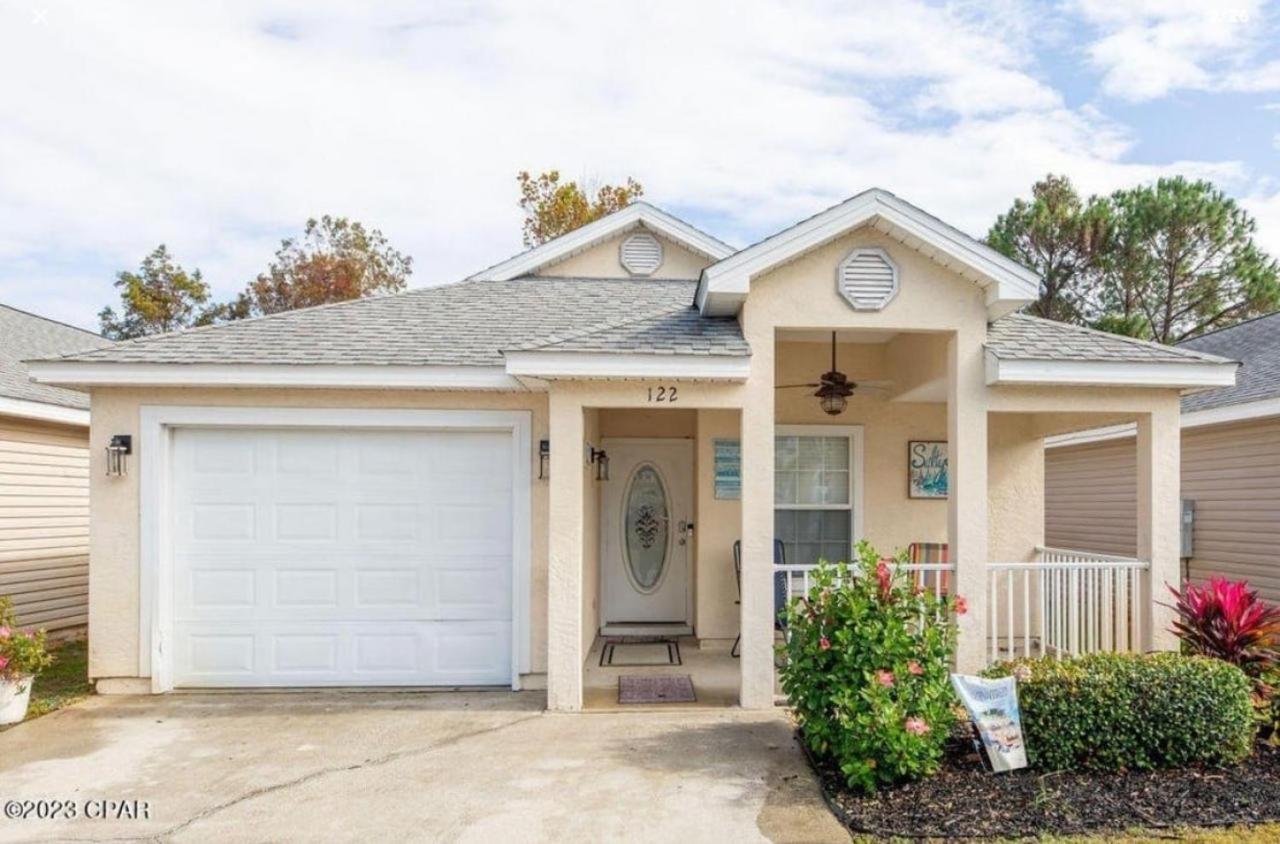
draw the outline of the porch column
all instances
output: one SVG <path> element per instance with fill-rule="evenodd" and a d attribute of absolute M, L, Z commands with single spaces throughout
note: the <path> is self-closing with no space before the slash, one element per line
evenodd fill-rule
<path fill-rule="evenodd" d="M 960 329 L 952 336 L 948 344 L 949 376 L 948 415 L 949 464 L 948 529 L 950 558 L 956 565 L 955 592 L 967 600 L 968 612 L 958 618 L 959 630 L 956 658 L 957 671 L 968 673 L 980 671 L 986 664 L 988 529 L 988 444 L 985 369 L 983 338 L 979 333 Z"/>
<path fill-rule="evenodd" d="M 553 386 L 549 396 L 549 425 L 550 435 L 548 609 L 547 708 L 558 711 L 580 711 L 583 701 L 582 603 L 583 515 L 584 476 L 582 461 L 584 442 L 584 422 L 581 401 L 575 396 L 557 392 Z"/>
<path fill-rule="evenodd" d="M 768 343 L 753 343 L 753 383 L 741 412 L 741 560 L 742 564 L 740 620 L 741 640 L 741 673 L 740 706 L 750 709 L 768 709 L 774 706 L 774 599 L 772 578 L 774 527 L 774 430 L 773 346 L 771 337 Z"/>
<path fill-rule="evenodd" d="M 1180 410 L 1177 395 L 1171 395 L 1166 405 L 1137 419 L 1137 557 L 1151 564 L 1144 584 L 1143 600 L 1148 609 L 1142 633 L 1141 645 L 1144 650 L 1176 650 L 1179 644 L 1177 637 L 1169 629 L 1175 615 L 1168 605 L 1167 585 L 1178 586 L 1180 577 Z"/>

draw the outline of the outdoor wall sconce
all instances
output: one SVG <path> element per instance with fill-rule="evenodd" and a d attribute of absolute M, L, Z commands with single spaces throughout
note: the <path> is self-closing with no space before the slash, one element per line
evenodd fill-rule
<path fill-rule="evenodd" d="M 590 462 L 595 465 L 595 479 L 598 481 L 609 481 L 609 459 L 606 451 L 592 447 L 590 454 Z"/>
<path fill-rule="evenodd" d="M 106 449 L 107 462 L 106 475 L 110 477 L 124 477 L 127 473 L 127 456 L 132 453 L 132 435 L 113 435 Z"/>
<path fill-rule="evenodd" d="M 538 479 L 543 480 L 549 478 L 549 468 L 550 446 L 549 439 L 541 439 L 539 443 L 539 472 Z"/>

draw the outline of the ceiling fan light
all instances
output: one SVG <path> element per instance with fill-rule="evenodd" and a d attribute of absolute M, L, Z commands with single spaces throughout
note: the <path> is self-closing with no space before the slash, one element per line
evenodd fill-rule
<path fill-rule="evenodd" d="M 829 415 L 835 416 L 840 414 L 847 408 L 847 397 L 838 393 L 829 393 L 820 397 L 820 404 L 823 411 Z"/>

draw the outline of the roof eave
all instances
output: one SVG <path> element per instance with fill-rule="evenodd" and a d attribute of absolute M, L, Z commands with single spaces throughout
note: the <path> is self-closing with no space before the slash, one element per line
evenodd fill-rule
<path fill-rule="evenodd" d="M 753 278 L 867 223 L 983 286 L 990 320 L 1012 312 L 1038 297 L 1039 280 L 1032 271 L 884 190 L 871 189 L 704 269 L 694 301 L 705 314 L 722 316 L 733 315 L 745 299 Z"/>
<path fill-rule="evenodd" d="M 465 390 L 524 391 L 524 385 L 507 373 L 502 365 L 373 365 L 210 363 L 158 363 L 38 361 L 29 364 L 32 379 L 40 383 L 75 388 L 102 387 L 222 387 Z"/>
<path fill-rule="evenodd" d="M 986 354 L 986 383 L 991 385 L 1106 386 L 1187 389 L 1233 386 L 1238 364 L 1234 362 L 1188 361 L 1043 360 L 1003 359 L 988 350 Z"/>
<path fill-rule="evenodd" d="M 539 350 L 533 351 L 510 352 L 506 354 L 506 373 L 517 378 L 589 380 L 594 379 L 621 380 L 659 378 L 674 381 L 719 381 L 744 382 L 750 373 L 750 357 L 743 355 L 701 355 L 582 352 Z"/>
<path fill-rule="evenodd" d="M 0 395 L 0 415 L 82 427 L 87 427 L 90 422 L 90 410 L 77 408 L 43 402 Z"/>
<path fill-rule="evenodd" d="M 503 281 L 532 273 L 538 269 L 565 259 L 631 228 L 642 226 L 714 261 L 718 261 L 734 253 L 734 248 L 646 202 L 635 202 L 616 212 L 470 276 L 467 280 Z"/>

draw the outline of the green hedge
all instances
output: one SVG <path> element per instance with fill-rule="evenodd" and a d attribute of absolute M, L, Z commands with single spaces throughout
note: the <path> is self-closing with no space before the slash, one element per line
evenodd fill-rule
<path fill-rule="evenodd" d="M 1045 770 L 1080 769 L 1103 771 L 1173 767 L 1195 763 L 1228 764 L 1241 761 L 1251 753 L 1256 730 L 1249 679 L 1239 668 L 1219 660 L 1168 653 L 1143 655 L 1099 653 L 1066 660 L 1023 660 L 997 665 L 985 672 L 988 677 L 1018 675 L 1018 693 L 1030 765 Z"/>

